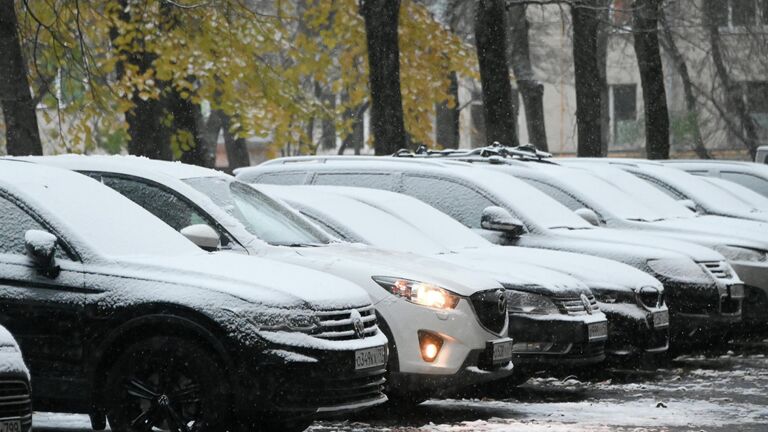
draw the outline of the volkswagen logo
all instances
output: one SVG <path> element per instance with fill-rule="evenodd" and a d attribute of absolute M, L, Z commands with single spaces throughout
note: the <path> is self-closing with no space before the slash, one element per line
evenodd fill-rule
<path fill-rule="evenodd" d="M 357 337 L 361 339 L 364 337 L 365 327 L 362 318 L 361 314 L 356 310 L 352 310 L 350 317 L 351 322 L 355 333 Z"/>
<path fill-rule="evenodd" d="M 585 294 L 581 294 L 580 297 L 581 301 L 584 306 L 587 313 L 587 314 L 591 315 L 592 313 L 592 308 L 591 303 L 587 296 Z"/>
<path fill-rule="evenodd" d="M 506 314 L 507 312 L 507 300 L 506 293 L 502 291 L 498 293 L 498 296 L 497 305 L 499 313 L 502 314 Z"/>

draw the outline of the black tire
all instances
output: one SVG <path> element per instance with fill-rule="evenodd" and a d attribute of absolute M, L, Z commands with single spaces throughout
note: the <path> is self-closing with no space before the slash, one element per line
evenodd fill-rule
<path fill-rule="evenodd" d="M 198 431 L 228 431 L 231 413 L 229 386 L 222 368 L 211 353 L 199 344 L 176 337 L 157 336 L 131 345 L 116 361 L 106 377 L 105 406 L 111 429 L 116 432 L 163 431 L 193 432 Z"/>

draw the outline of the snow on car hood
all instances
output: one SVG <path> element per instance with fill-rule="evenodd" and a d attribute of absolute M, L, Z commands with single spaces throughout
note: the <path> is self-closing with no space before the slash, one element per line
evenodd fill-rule
<path fill-rule="evenodd" d="M 468 249 L 463 251 L 462 255 L 476 255 L 480 257 L 495 256 L 508 262 L 532 264 L 567 274 L 583 282 L 589 286 L 602 286 L 609 285 L 616 288 L 630 290 L 646 286 L 652 286 L 662 291 L 664 285 L 659 281 L 646 273 L 626 264 L 607 259 L 582 254 L 542 249 L 514 247 L 490 246 L 479 249 Z"/>
<path fill-rule="evenodd" d="M 624 230 L 605 228 L 592 230 L 576 230 L 562 233 L 568 237 L 589 240 L 596 240 L 614 243 L 623 243 L 629 245 L 651 248 L 657 250 L 656 254 L 672 253 L 687 256 L 697 262 L 710 261 L 724 261 L 725 259 L 722 255 L 715 251 L 697 244 L 655 236 L 650 236 L 646 233 L 633 232 L 628 230 Z M 660 256 L 656 258 L 662 258 L 665 256 Z"/>
<path fill-rule="evenodd" d="M 276 307 L 307 306 L 313 309 L 336 309 L 354 307 L 370 304 L 369 296 L 359 287 L 347 281 L 322 272 L 261 258 L 222 252 L 223 253 L 201 253 L 193 256 L 167 257 L 128 257 L 119 264 L 131 264 L 141 271 L 141 277 L 147 278 L 147 272 L 152 272 L 152 278 L 182 285 L 198 287 L 231 295 L 247 301 Z"/>
<path fill-rule="evenodd" d="M 11 333 L 4 327 L 0 326 L 0 374 L 18 375 L 22 375 L 29 379 L 29 372 L 25 364 L 19 347 Z"/>
<path fill-rule="evenodd" d="M 296 248 L 281 248 L 292 250 L 306 259 L 305 263 L 317 269 L 332 272 L 340 276 L 353 265 L 370 276 L 391 276 L 436 284 L 463 296 L 469 296 L 480 291 L 502 288 L 501 284 L 492 278 L 479 272 L 452 265 L 436 259 L 419 255 L 375 248 L 361 244 L 338 243 L 327 246 Z"/>
<path fill-rule="evenodd" d="M 671 236 L 675 238 L 712 246 L 720 244 L 748 247 L 760 250 L 768 250 L 768 224 L 759 222 L 712 215 L 680 219 L 671 219 L 654 222 L 650 224 L 662 234 L 666 236 Z"/>

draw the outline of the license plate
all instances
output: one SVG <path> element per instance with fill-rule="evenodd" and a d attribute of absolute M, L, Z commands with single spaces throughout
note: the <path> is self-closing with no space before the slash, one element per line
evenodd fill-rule
<path fill-rule="evenodd" d="M 591 341 L 597 340 L 606 339 L 608 335 L 608 324 L 606 320 L 602 322 L 588 324 L 588 340 Z"/>
<path fill-rule="evenodd" d="M 514 344 L 513 339 L 505 339 L 493 341 L 489 341 L 490 348 L 492 355 L 492 361 L 494 364 L 505 363 L 512 359 L 513 349 Z"/>
<path fill-rule="evenodd" d="M 386 365 L 387 359 L 387 346 L 381 346 L 373 348 L 355 351 L 355 369 L 357 370 Z"/>
<path fill-rule="evenodd" d="M 744 298 L 744 286 L 742 285 L 733 285 L 729 287 L 730 295 L 731 298 Z"/>
<path fill-rule="evenodd" d="M 21 425 L 20 421 L 16 420 L 12 420 L 14 421 L 0 421 L 0 432 L 21 432 Z"/>
<path fill-rule="evenodd" d="M 654 328 L 660 328 L 669 326 L 669 315 L 668 311 L 661 311 L 653 313 L 653 320 Z"/>

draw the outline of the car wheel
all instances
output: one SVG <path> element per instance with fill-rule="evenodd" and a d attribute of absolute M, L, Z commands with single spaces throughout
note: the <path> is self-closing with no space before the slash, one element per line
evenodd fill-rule
<path fill-rule="evenodd" d="M 122 432 L 149 431 L 192 432 L 197 431 L 226 431 L 230 410 L 228 384 L 220 366 L 208 352 L 198 344 L 177 337 L 154 337 L 131 346 L 122 354 L 108 373 L 105 391 L 108 419 L 113 431 Z"/>

